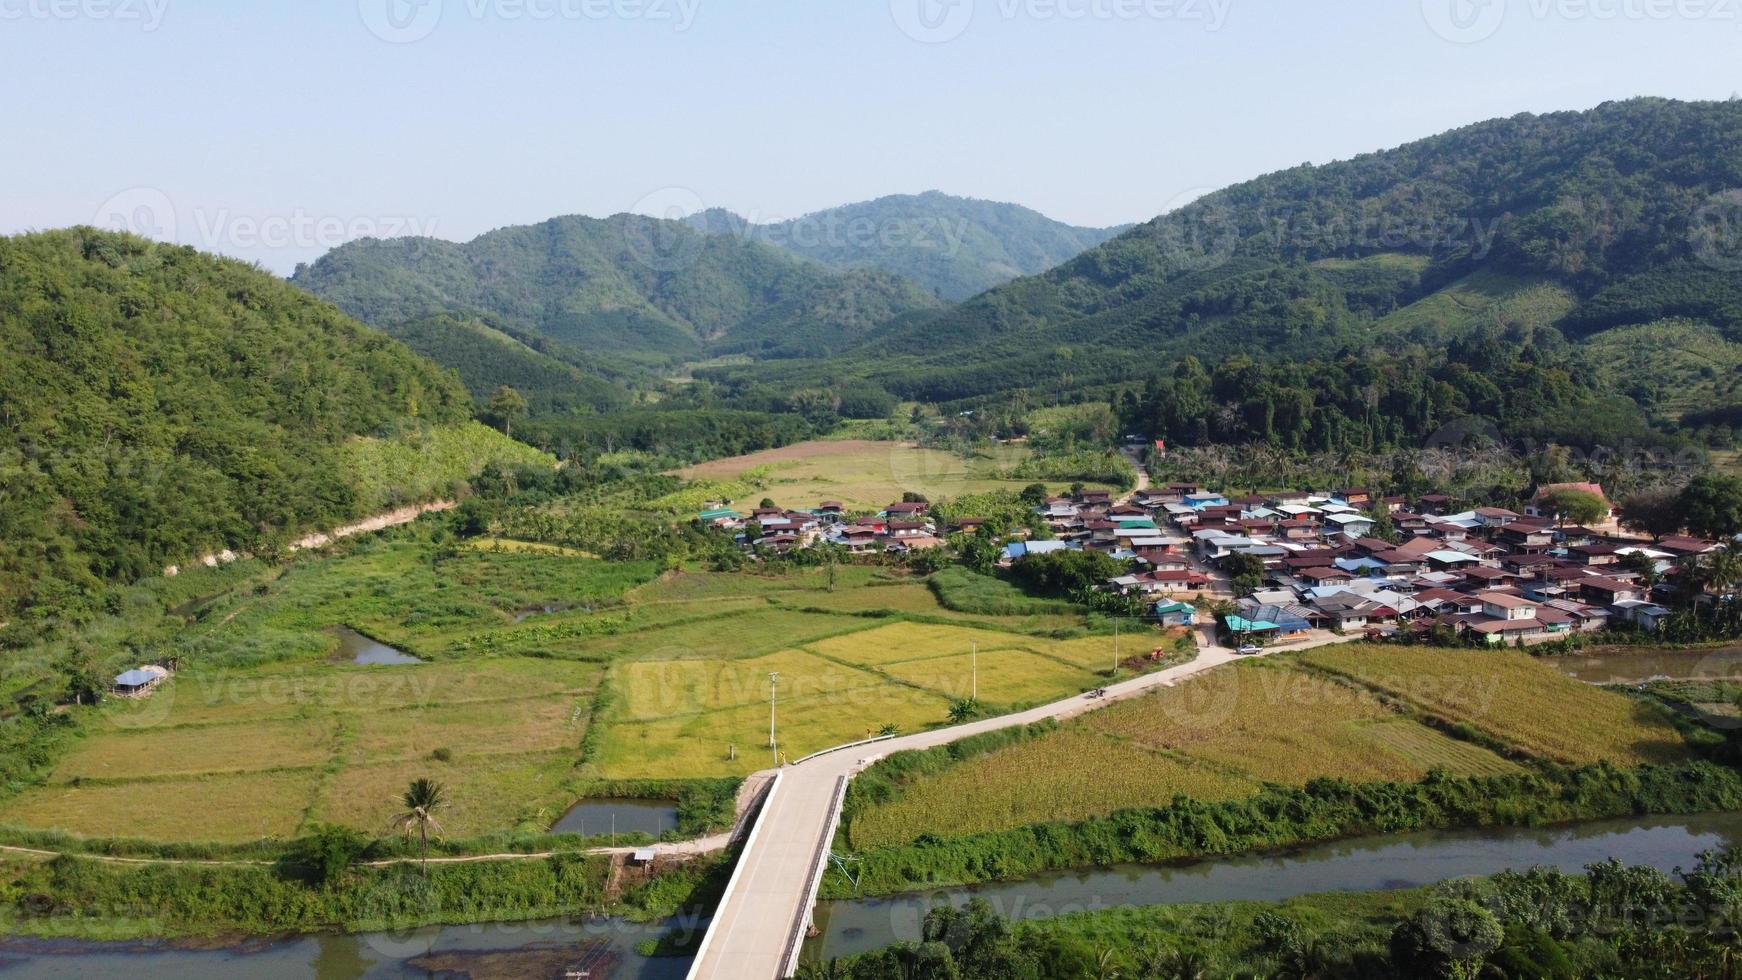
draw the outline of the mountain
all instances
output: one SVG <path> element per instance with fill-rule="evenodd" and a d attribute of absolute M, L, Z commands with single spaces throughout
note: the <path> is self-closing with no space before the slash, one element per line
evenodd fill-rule
<path fill-rule="evenodd" d="M 297 270 L 291 281 L 369 323 L 383 326 L 440 313 L 486 316 L 502 324 L 597 354 L 616 354 L 647 362 L 667 362 L 724 354 L 772 357 L 819 356 L 840 348 L 903 312 L 940 308 L 940 301 L 923 289 L 888 273 L 865 270 L 835 273 L 764 244 L 702 233 L 682 223 L 624 214 L 609 218 L 561 217 L 535 225 L 499 229 L 462 245 L 426 237 L 352 242 Z"/>
<path fill-rule="evenodd" d="M 0 239 L 0 621 L 67 614 L 91 602 L 107 582 L 129 581 L 221 549 L 256 550 L 387 507 L 437 495 L 490 459 L 527 459 L 533 452 L 471 422 L 472 404 L 457 378 L 391 339 L 250 265 L 121 234 L 79 228 Z"/>
<path fill-rule="evenodd" d="M 691 217 L 691 224 L 711 234 L 777 246 L 837 270 L 876 269 L 909 279 L 954 303 L 1019 277 L 1041 273 L 1111 238 L 1125 228 L 1090 228 L 1067 225 L 1019 205 L 958 197 L 931 190 L 920 195 L 897 195 L 821 211 L 788 221 L 755 224 L 729 211 L 714 209 Z"/>
<path fill-rule="evenodd" d="M 583 355 L 539 337 L 519 334 L 477 317 L 441 313 L 386 325 L 384 331 L 417 353 L 439 364 L 452 365 L 475 402 L 483 405 L 500 386 L 514 387 L 526 401 L 528 410 L 533 416 L 587 414 L 621 408 L 632 400 L 626 388 L 606 378 L 609 369 Z"/>
<path fill-rule="evenodd" d="M 933 316 L 911 316 L 876 333 L 819 369 L 793 364 L 760 369 L 763 382 L 792 384 L 819 373 L 858 373 L 905 397 L 939 401 L 990 397 L 1021 388 L 1054 392 L 1147 378 L 1192 355 L 1209 364 L 1236 355 L 1281 363 L 1380 347 L 1443 350 L 1448 339 L 1476 329 L 1549 330 L 1575 342 L 1616 327 L 1682 317 L 1719 329 L 1730 343 L 1742 336 L 1742 188 L 1742 102 L 1691 103 L 1642 98 L 1589 110 L 1488 121 L 1393 149 L 1321 166 L 1301 166 L 1236 185 L 1143 224 L 1045 273 L 1006 284 Z"/>

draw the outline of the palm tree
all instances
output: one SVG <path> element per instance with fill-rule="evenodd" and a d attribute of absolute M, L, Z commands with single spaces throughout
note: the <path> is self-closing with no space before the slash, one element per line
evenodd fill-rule
<path fill-rule="evenodd" d="M 1114 950 L 1110 948 L 1101 948 L 1096 954 L 1095 959 L 1089 973 L 1090 980 L 1118 980 L 1121 975 Z"/>
<path fill-rule="evenodd" d="M 418 829 L 422 844 L 423 870 L 427 875 L 429 832 L 432 825 L 439 836 L 441 828 L 433 813 L 446 805 L 445 790 L 441 783 L 425 778 L 420 778 L 413 781 L 399 800 L 404 808 L 392 821 L 394 827 L 402 830 L 409 836 L 414 826 Z"/>

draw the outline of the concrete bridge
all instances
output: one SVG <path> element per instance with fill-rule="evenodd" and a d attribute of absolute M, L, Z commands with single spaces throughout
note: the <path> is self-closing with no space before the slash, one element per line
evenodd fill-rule
<path fill-rule="evenodd" d="M 692 980 L 776 980 L 794 975 L 839 821 L 841 805 L 849 780 L 878 759 L 900 751 L 929 748 L 985 732 L 1052 719 L 1064 719 L 1177 683 L 1240 658 L 1232 649 L 1215 645 L 1207 629 L 1196 660 L 1107 687 L 1106 698 L 1076 697 L 1019 713 L 929 732 L 850 745 L 807 758 L 780 770 L 753 829 L 746 839 L 736 867 L 688 976 Z M 1337 637 L 1292 647 L 1298 649 L 1356 639 Z"/>

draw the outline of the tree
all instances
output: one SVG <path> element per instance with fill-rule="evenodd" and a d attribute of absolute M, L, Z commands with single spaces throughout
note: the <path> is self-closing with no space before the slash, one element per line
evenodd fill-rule
<path fill-rule="evenodd" d="M 1717 475 L 1703 475 L 1694 479 L 1682 492 L 1678 501 L 1687 528 L 1695 534 L 1728 540 L 1742 530 L 1742 478 Z"/>
<path fill-rule="evenodd" d="M 432 827 L 440 834 L 440 825 L 433 814 L 446 805 L 445 790 L 441 783 L 425 778 L 420 778 L 413 781 L 401 798 L 401 803 L 404 808 L 392 821 L 394 827 L 402 830 L 409 836 L 415 826 L 419 834 L 422 845 L 423 867 L 427 874 L 429 834 Z"/>
<path fill-rule="evenodd" d="M 57 669 L 66 682 L 66 699 L 77 705 L 98 704 L 106 688 L 102 674 L 92 653 L 83 642 L 78 642 L 57 664 Z"/>
<path fill-rule="evenodd" d="M 1040 483 L 1032 483 L 1023 488 L 1019 495 L 1020 501 L 1030 507 L 1038 507 L 1044 503 L 1049 495 L 1046 486 Z"/>
<path fill-rule="evenodd" d="M 1399 925 L 1390 937 L 1394 966 L 1412 976 L 1455 977 L 1473 977 L 1485 958 L 1504 942 L 1504 930 L 1493 914 L 1474 902 L 1465 899 L 1437 898 L 1428 902 L 1409 920 Z"/>
<path fill-rule="evenodd" d="M 325 824 L 316 824 L 307 835 L 299 839 L 289 848 L 282 865 L 287 872 L 320 887 L 335 881 L 368 849 L 370 841 L 359 833 L 347 827 Z"/>
<path fill-rule="evenodd" d="M 951 701 L 949 708 L 949 719 L 952 724 L 959 724 L 974 720 L 982 716 L 984 712 L 983 707 L 977 699 L 971 698 L 959 698 Z"/>
<path fill-rule="evenodd" d="M 488 404 L 488 412 L 502 427 L 505 435 L 512 437 L 512 425 L 515 420 L 526 415 L 528 410 L 527 402 L 520 392 L 510 386 L 502 385 L 492 395 Z"/>
<path fill-rule="evenodd" d="M 1651 535 L 1655 540 L 1677 532 L 1685 525 L 1678 493 L 1671 490 L 1646 491 L 1628 496 L 1619 506 L 1620 523 L 1628 529 Z"/>
<path fill-rule="evenodd" d="M 1593 492 L 1572 488 L 1561 488 L 1544 495 L 1538 506 L 1543 509 L 1553 513 L 1562 524 L 1570 521 L 1578 525 L 1591 525 L 1603 521 L 1608 515 L 1609 508 L 1603 498 Z"/>

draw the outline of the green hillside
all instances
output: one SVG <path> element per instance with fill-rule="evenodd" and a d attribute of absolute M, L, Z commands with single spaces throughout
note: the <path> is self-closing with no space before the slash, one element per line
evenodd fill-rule
<path fill-rule="evenodd" d="M 1125 229 L 1071 226 L 1019 205 L 958 197 L 932 190 L 918 195 L 894 195 L 822 211 L 787 221 L 753 224 L 730 212 L 714 210 L 693 217 L 690 223 L 712 234 L 727 235 L 783 248 L 837 270 L 873 269 L 900 275 L 951 301 L 960 301 L 1021 276 L 1039 274 L 1107 240 Z"/>
<path fill-rule="evenodd" d="M 513 386 L 525 399 L 532 415 L 586 414 L 618 408 L 630 401 L 626 389 L 603 378 L 597 365 L 590 371 L 546 353 L 478 318 L 445 313 L 387 325 L 383 330 L 419 354 L 439 364 L 452 366 L 476 401 L 482 406 L 500 385 Z"/>
<path fill-rule="evenodd" d="M 412 498 L 448 491 L 455 461 L 525 453 L 526 449 L 472 429 L 470 400 L 456 378 L 388 338 L 252 266 L 120 234 L 81 228 L 0 239 L 0 613 L 0 621 L 79 609 L 108 581 L 134 579 L 222 548 L 253 551 Z M 387 473 L 376 462 L 396 444 L 413 438 L 425 447 L 417 472 Z"/>
<path fill-rule="evenodd" d="M 845 346 L 901 312 L 939 307 L 939 300 L 911 283 L 873 270 L 837 274 L 774 248 L 729 237 L 706 235 L 681 223 L 621 214 L 611 218 L 561 217 L 537 225 L 505 228 L 463 244 L 423 238 L 364 240 L 348 244 L 297 270 L 293 282 L 371 324 L 386 326 L 438 313 L 484 314 L 507 326 L 529 331 L 596 354 L 625 353 L 658 362 L 694 359 L 714 353 L 752 353 L 761 356 L 820 356 Z"/>
<path fill-rule="evenodd" d="M 1139 226 L 1043 275 L 1017 280 L 939 314 L 881 333 L 845 356 L 902 395 L 936 400 L 1142 377 L 1190 352 L 1208 362 L 1236 354 L 1278 359 L 1322 356 L 1396 331 L 1385 319 L 1453 287 L 1468 294 L 1510 281 L 1517 288 L 1544 287 L 1521 304 L 1552 317 L 1562 294 L 1578 303 L 1563 319 L 1576 334 L 1679 315 L 1699 317 L 1724 328 L 1742 328 L 1742 290 L 1735 275 L 1707 265 L 1695 224 L 1714 196 L 1742 182 L 1742 103 L 1685 103 L 1637 99 L 1592 110 L 1495 120 L 1344 162 L 1295 168 L 1228 188 Z M 1469 318 L 1456 293 L 1403 318 L 1410 328 L 1452 326 Z M 1384 254 L 1409 258 L 1358 270 L 1346 264 Z"/>

